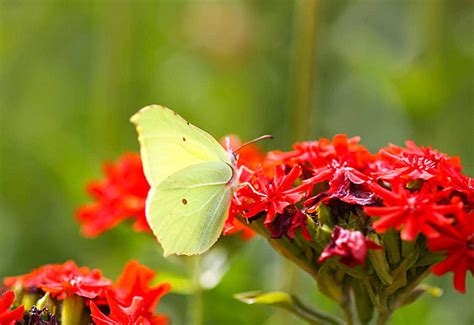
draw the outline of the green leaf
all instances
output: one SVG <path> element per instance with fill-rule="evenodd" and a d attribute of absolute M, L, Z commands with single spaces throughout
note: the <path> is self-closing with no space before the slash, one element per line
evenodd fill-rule
<path fill-rule="evenodd" d="M 397 268 L 392 272 L 393 280 L 392 284 L 386 288 L 384 293 L 387 295 L 391 295 L 397 290 L 407 284 L 407 273 L 410 268 L 415 264 L 418 259 L 419 255 L 419 248 L 417 245 L 415 249 L 407 258 L 406 257 L 403 261 L 398 268 Z"/>
<path fill-rule="evenodd" d="M 310 324 L 342 324 L 342 321 L 330 315 L 321 312 L 313 308 L 311 308 L 305 305 L 296 297 L 285 292 L 280 291 L 268 292 L 253 291 L 249 292 L 239 293 L 233 296 L 238 300 L 247 304 L 255 304 L 272 305 L 286 310 L 292 313 L 306 321 Z"/>

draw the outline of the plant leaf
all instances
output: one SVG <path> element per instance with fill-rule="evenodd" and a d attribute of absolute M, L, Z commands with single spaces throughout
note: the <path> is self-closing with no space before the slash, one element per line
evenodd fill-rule
<path fill-rule="evenodd" d="M 310 308 L 302 303 L 298 298 L 285 292 L 280 291 L 268 292 L 253 291 L 251 292 L 246 292 L 235 294 L 234 297 L 238 300 L 247 304 L 255 304 L 272 305 L 289 311 L 308 322 L 310 324 L 342 324 L 342 321 L 330 315 L 321 312 L 313 308 Z"/>

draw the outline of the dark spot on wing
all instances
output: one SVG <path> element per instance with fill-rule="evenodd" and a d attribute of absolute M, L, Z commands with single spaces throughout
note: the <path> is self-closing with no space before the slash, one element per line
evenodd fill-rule
<path fill-rule="evenodd" d="M 186 122 L 189 127 L 190 123 L 188 122 Z"/>
<path fill-rule="evenodd" d="M 184 198 L 183 197 L 182 202 L 185 206 L 187 204 L 187 200 Z"/>
<path fill-rule="evenodd" d="M 181 140 L 186 141 L 186 138 L 184 137 L 181 138 L 183 139 Z"/>
<path fill-rule="evenodd" d="M 176 115 L 178 114 L 174 111 L 173 110 L 174 115 Z"/>

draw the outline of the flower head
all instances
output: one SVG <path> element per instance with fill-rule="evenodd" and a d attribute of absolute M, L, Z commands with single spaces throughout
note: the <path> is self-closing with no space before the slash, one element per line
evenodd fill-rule
<path fill-rule="evenodd" d="M 115 163 L 105 163 L 104 168 L 105 180 L 91 182 L 88 186 L 88 192 L 96 201 L 79 208 L 76 215 L 78 220 L 82 225 L 82 233 L 87 236 L 94 237 L 114 227 L 123 221 L 130 218 L 134 220 L 134 229 L 137 231 L 150 231 L 145 214 L 145 201 L 149 190 L 149 186 L 144 175 L 141 160 L 139 154 L 129 153 L 124 155 Z"/>
<path fill-rule="evenodd" d="M 319 258 L 319 262 L 323 262 L 334 256 L 340 256 L 340 262 L 350 267 L 354 267 L 365 262 L 368 249 L 382 249 L 382 248 L 364 236 L 362 232 L 347 230 L 341 227 L 336 226 L 331 236 L 331 241 L 323 251 Z"/>
<path fill-rule="evenodd" d="M 13 325 L 17 321 L 23 319 L 24 308 L 25 307 L 21 306 L 15 309 L 11 310 L 10 309 L 15 299 L 15 295 L 13 291 L 6 291 L 1 295 L 0 300 L 0 324 L 5 325 Z"/>
<path fill-rule="evenodd" d="M 246 202 L 241 206 L 245 207 L 244 217 L 249 218 L 253 217 L 265 210 L 266 214 L 265 224 L 271 223 L 275 218 L 277 213 L 281 214 L 288 205 L 297 203 L 303 197 L 302 193 L 295 192 L 292 185 L 301 174 L 301 167 L 296 165 L 286 174 L 283 166 L 276 166 L 274 178 L 270 180 L 265 177 L 259 177 L 257 173 L 253 180 L 253 184 L 249 184 L 241 189 L 240 193 Z"/>
<path fill-rule="evenodd" d="M 429 147 L 418 146 L 412 141 L 406 141 L 406 148 L 403 148 L 393 145 L 380 151 L 380 156 L 390 167 L 390 169 L 374 174 L 378 177 L 389 180 L 399 178 L 404 178 L 410 180 L 416 179 L 429 180 L 439 176 L 439 167 L 440 162 L 444 162 L 455 168 L 460 170 L 461 168 L 458 158 L 452 158 Z"/>
<path fill-rule="evenodd" d="M 54 264 L 46 265 L 34 270 L 29 274 L 16 277 L 5 278 L 4 284 L 9 287 L 19 284 L 26 288 L 34 287 L 45 292 L 49 292 L 51 296 L 61 300 L 74 295 L 80 296 L 89 299 L 94 299 L 103 295 L 105 289 L 111 285 L 111 281 L 103 277 L 101 271 L 97 269 L 91 270 L 86 267 L 78 267 L 73 261 L 69 261 L 63 264 Z"/>
<path fill-rule="evenodd" d="M 405 187 L 401 182 L 393 185 L 392 191 L 377 184 L 371 184 L 370 187 L 375 194 L 383 200 L 383 207 L 376 206 L 364 207 L 364 210 L 367 215 L 374 217 L 381 217 L 373 225 L 376 231 L 382 233 L 390 228 L 401 229 L 401 238 L 404 240 L 414 240 L 419 233 L 423 233 L 426 237 L 435 237 L 439 235 L 438 229 L 447 226 L 453 222 L 452 218 L 447 217 L 447 215 L 460 213 L 463 207 L 462 202 L 456 202 L 445 204 L 440 204 L 441 199 L 445 199 L 449 192 L 438 192 L 429 183 L 424 183 L 419 191 L 411 191 Z"/>
<path fill-rule="evenodd" d="M 144 317 L 153 318 L 152 314 L 161 297 L 168 293 L 171 289 L 171 286 L 167 283 L 160 284 L 154 287 L 151 286 L 151 281 L 155 278 L 156 274 L 153 270 L 135 261 L 130 261 L 125 267 L 124 271 L 117 281 L 115 291 L 115 296 L 121 301 L 126 304 L 130 304 L 134 297 L 143 297 L 143 306 L 142 306 Z"/>

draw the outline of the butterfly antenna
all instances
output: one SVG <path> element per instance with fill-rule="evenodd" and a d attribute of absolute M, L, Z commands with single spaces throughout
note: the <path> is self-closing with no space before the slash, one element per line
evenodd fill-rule
<path fill-rule="evenodd" d="M 233 150 L 233 153 L 237 153 L 239 150 L 248 145 L 262 140 L 269 139 L 273 139 L 273 136 L 271 135 L 264 135 L 262 136 L 261 136 L 252 140 L 246 142 L 240 145 Z"/>

